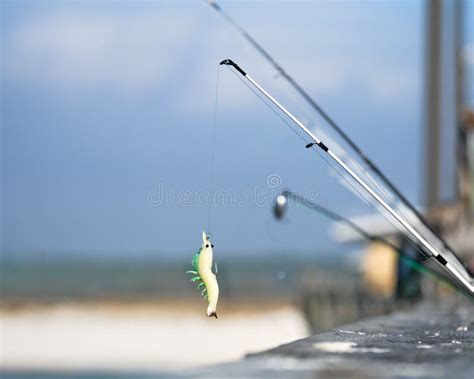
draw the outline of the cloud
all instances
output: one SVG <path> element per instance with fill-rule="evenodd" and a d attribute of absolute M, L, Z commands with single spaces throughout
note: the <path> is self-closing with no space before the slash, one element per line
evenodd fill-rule
<path fill-rule="evenodd" d="M 4 41 L 4 72 L 9 80 L 24 83 L 37 83 L 74 89 L 104 88 L 131 93 L 160 88 L 163 92 L 172 87 L 176 93 L 177 107 L 196 115 L 209 113 L 213 108 L 215 92 L 215 66 L 220 59 L 231 57 L 247 68 L 255 78 L 279 98 L 287 92 L 289 87 L 282 86 L 283 80 L 274 80 L 275 72 L 238 34 L 205 6 L 177 7 L 161 4 L 155 7 L 130 7 L 122 6 L 98 8 L 87 6 L 53 7 L 10 23 Z M 267 22 L 263 28 L 259 17 L 246 17 L 248 31 L 257 38 L 304 88 L 321 96 L 349 96 L 355 85 L 374 103 L 387 103 L 403 100 L 415 91 L 418 84 L 413 66 L 395 66 L 388 61 L 372 58 L 376 50 L 369 44 L 359 43 L 360 48 L 349 50 L 353 44 L 347 40 L 347 31 L 332 30 L 329 34 L 325 23 L 308 24 L 309 29 L 291 28 L 281 31 L 278 19 L 286 8 L 282 8 L 273 15 L 274 22 Z M 222 107 L 227 110 L 261 106 L 258 100 L 235 78 L 226 70 L 221 70 Z M 338 8 L 331 11 L 333 18 L 347 17 L 344 10 Z M 281 44 L 278 36 L 283 36 L 293 44 Z M 325 36 L 315 40 L 312 35 Z M 297 7 L 294 17 L 299 16 Z"/>
<path fill-rule="evenodd" d="M 170 9 L 157 12 L 134 12 L 130 14 L 114 11 L 105 12 L 71 8 L 47 12 L 35 17 L 26 18 L 12 26 L 4 41 L 4 70 L 9 79 L 17 81 L 41 81 L 63 85 L 67 87 L 85 87 L 108 85 L 118 89 L 135 89 L 150 88 L 165 80 L 172 71 L 175 60 L 169 57 L 177 57 L 189 43 L 194 24 L 192 14 L 184 9 L 174 10 Z"/>
<path fill-rule="evenodd" d="M 417 89 L 418 89 L 421 81 L 417 76 L 413 69 L 409 69 L 403 70 L 402 68 L 386 66 L 384 67 L 373 67 L 371 71 L 366 73 L 366 85 L 369 93 L 376 102 L 387 103 L 411 99 L 418 95 Z"/>

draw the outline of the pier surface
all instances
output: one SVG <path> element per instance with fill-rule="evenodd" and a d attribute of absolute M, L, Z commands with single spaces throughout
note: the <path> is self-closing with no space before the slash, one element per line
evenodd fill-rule
<path fill-rule="evenodd" d="M 397 312 L 390 315 L 371 318 L 341 327 L 259 353 L 251 354 L 238 362 L 214 366 L 183 374 L 183 377 L 204 378 L 393 378 L 474 378 L 474 307 L 466 300 L 463 305 L 437 304 L 424 304 L 409 311 Z"/>

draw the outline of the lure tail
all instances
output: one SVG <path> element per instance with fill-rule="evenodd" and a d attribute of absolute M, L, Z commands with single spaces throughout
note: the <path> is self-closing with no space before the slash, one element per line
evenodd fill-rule
<path fill-rule="evenodd" d="M 215 317 L 217 319 L 218 317 L 216 311 L 209 305 L 207 309 L 207 316 L 210 317 Z"/>

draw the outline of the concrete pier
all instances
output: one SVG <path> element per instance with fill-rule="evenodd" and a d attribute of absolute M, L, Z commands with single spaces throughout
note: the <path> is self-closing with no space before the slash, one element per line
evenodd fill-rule
<path fill-rule="evenodd" d="M 181 377 L 205 378 L 380 378 L 474 378 L 474 307 L 466 301 L 461 305 L 443 303 L 419 305 L 412 310 L 394 313 L 390 315 L 372 318 L 336 328 L 328 332 L 322 333 L 259 353 L 250 354 L 242 361 L 205 368 L 186 373 Z"/>

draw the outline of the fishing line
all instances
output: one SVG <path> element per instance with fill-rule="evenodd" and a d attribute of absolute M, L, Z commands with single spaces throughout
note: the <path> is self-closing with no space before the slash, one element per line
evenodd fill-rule
<path fill-rule="evenodd" d="M 307 134 L 307 135 L 315 141 L 306 145 L 307 148 L 316 145 L 329 155 L 340 166 L 367 192 L 394 217 L 418 240 L 423 244 L 432 255 L 436 257 L 441 264 L 447 265 L 447 262 L 439 257 L 439 252 L 422 236 L 417 232 L 409 222 L 400 217 L 393 208 L 389 205 L 353 171 L 336 155 L 325 145 L 323 141 L 318 138 L 305 126 L 275 99 L 243 71 L 236 63 L 229 59 L 225 59 L 219 64 L 231 66 L 244 77 L 283 113 L 287 116 Z M 465 281 L 465 277 L 460 279 Z M 470 284 L 466 282 L 470 289 Z"/>
<path fill-rule="evenodd" d="M 340 171 L 339 167 L 335 167 L 335 165 L 326 158 L 322 153 L 317 150 L 313 151 L 320 156 L 328 166 L 332 168 L 341 178 L 344 182 L 354 190 L 366 203 L 373 210 L 378 213 L 382 215 L 393 227 L 404 235 L 413 246 L 421 255 L 425 259 L 430 258 L 426 253 L 413 238 L 413 237 L 409 235 L 403 230 L 401 228 L 398 221 L 391 216 L 388 212 L 382 210 L 379 204 L 375 204 L 374 200 L 368 197 L 366 193 L 362 192 L 361 187 L 355 183 L 352 179 Z"/>
<path fill-rule="evenodd" d="M 264 104 L 266 105 L 268 109 L 272 111 L 282 122 L 286 125 L 300 138 L 307 144 L 307 140 L 298 132 L 298 130 L 285 119 L 283 117 L 271 104 L 245 81 L 230 68 L 231 67 L 226 66 L 228 70 L 244 84 L 249 90 L 253 92 L 258 99 Z"/>
<path fill-rule="evenodd" d="M 215 158 L 215 146 L 216 134 L 217 120 L 218 102 L 219 80 L 220 68 L 219 64 L 217 68 L 216 81 L 215 91 L 214 114 L 212 133 L 211 154 L 211 163 L 209 185 L 209 197 L 208 212 L 207 227 L 208 233 L 211 233 L 211 210 L 214 202 L 213 195 L 213 189 Z"/>
<path fill-rule="evenodd" d="M 394 221 L 385 213 L 381 211 L 378 207 L 375 207 L 374 202 L 376 200 L 370 199 L 369 203 L 373 208 L 374 206 L 376 211 L 382 214 L 396 229 L 401 231 L 414 246 L 416 250 L 420 251 L 422 257 L 426 257 L 427 255 L 424 250 L 420 250 L 420 247 L 418 243 L 414 241 L 414 237 L 399 229 L 398 224 L 402 222 L 397 219 L 398 223 L 395 225 L 395 217 L 393 214 Z M 326 156 L 321 155 L 319 151 L 315 149 L 315 152 L 323 158 L 323 160 L 341 176 L 343 180 L 347 182 L 353 189 L 359 193 L 361 197 L 368 200 L 365 193 L 361 193 L 360 182 L 357 186 L 346 178 L 340 171 L 338 167 L 333 166 L 332 162 L 328 161 Z M 241 74 L 248 79 L 247 74 L 238 66 L 233 62 L 229 60 L 225 60 L 220 63 L 235 67 Z M 277 111 L 262 99 L 262 100 L 268 107 L 270 109 L 279 116 L 280 116 Z M 250 89 L 255 93 L 252 87 L 251 87 L 239 77 L 240 80 Z M 288 122 L 280 117 L 285 124 L 289 126 Z M 305 147 L 310 147 L 314 145 L 314 143 L 309 144 Z M 327 147 L 323 144 L 325 150 L 326 152 Z M 237 75 L 232 69 L 231 71 L 236 75 Z M 261 97 L 256 93 L 257 97 Z M 272 99 L 268 98 L 268 102 Z M 274 98 L 272 102 L 275 102 Z M 288 112 L 287 115 L 291 115 Z M 299 135 L 296 131 L 294 132 Z M 320 141 L 319 144 L 322 144 Z M 405 228 L 407 227 L 403 225 Z"/>
<path fill-rule="evenodd" d="M 379 206 L 375 204 L 373 199 L 368 197 L 368 195 L 362 192 L 361 188 L 340 171 L 340 169 L 334 165 L 318 150 L 312 150 L 323 159 L 325 163 L 337 173 L 341 178 L 347 184 L 366 202 L 369 207 L 386 218 L 389 223 L 397 230 L 403 233 L 406 237 L 424 258 L 427 256 L 425 252 L 421 250 L 419 245 L 413 240 L 412 236 L 406 234 L 401 228 L 393 217 L 387 213 L 382 212 Z M 254 93 L 256 97 L 260 99 L 267 107 L 270 110 L 286 125 L 299 137 L 303 140 L 306 145 L 307 140 L 280 114 L 269 101 L 261 95 L 244 80 L 244 79 L 228 66 L 227 67 L 230 71 L 235 76 L 250 90 Z"/>
<path fill-rule="evenodd" d="M 254 80 L 240 67 L 230 59 L 225 59 L 219 64 L 231 66 L 253 85 L 257 89 L 283 113 L 290 119 L 310 138 L 315 141 L 305 146 L 310 147 L 316 145 L 330 157 L 341 168 L 378 203 L 400 223 L 423 247 L 427 251 L 436 263 L 446 271 L 450 278 L 455 280 L 463 286 L 474 299 L 474 282 L 469 271 L 459 258 L 453 253 L 440 248 L 434 244 L 430 243 L 428 238 L 418 231 L 413 225 L 411 221 L 405 219 L 352 169 L 333 151 L 320 139 L 303 124 L 272 96 Z M 416 208 L 412 211 L 416 212 Z"/>
<path fill-rule="evenodd" d="M 317 150 L 314 151 L 325 161 L 327 165 L 331 167 L 340 177 L 354 192 L 357 195 L 366 203 L 366 205 L 377 213 L 381 214 L 391 226 L 403 235 L 408 241 L 418 252 L 421 256 L 423 260 L 427 260 L 429 257 L 425 251 L 413 237 L 404 230 L 398 220 L 397 220 L 364 192 L 363 192 L 361 187 L 351 178 L 342 172 L 339 167 L 335 167 L 335 165 L 326 158 L 322 153 Z"/>
<path fill-rule="evenodd" d="M 361 188 L 340 171 L 339 167 L 337 167 L 331 162 L 318 150 L 312 150 L 321 157 L 328 166 L 339 175 L 341 179 L 357 193 L 367 204 L 371 208 L 376 212 L 381 214 L 394 228 L 403 234 L 421 255 L 425 260 L 428 256 L 413 239 L 411 235 L 407 235 L 405 231 L 401 229 L 397 222 L 390 214 L 382 212 L 382 209 L 376 204 L 375 204 L 373 199 L 368 197 L 366 193 L 362 192 Z M 299 137 L 306 143 L 307 141 L 295 128 L 295 127 L 286 120 L 274 107 L 269 101 L 261 95 L 244 80 L 244 79 L 228 66 L 226 66 L 230 71 L 235 76 L 250 90 L 254 93 L 257 98 L 264 104 L 286 125 Z"/>
<path fill-rule="evenodd" d="M 401 260 L 405 263 L 412 269 L 428 276 L 435 281 L 440 282 L 457 291 L 459 290 L 434 271 L 425 267 L 415 259 L 406 254 L 400 247 L 382 237 L 371 235 L 350 220 L 338 215 L 331 211 L 327 210 L 323 207 L 317 206 L 317 208 L 321 208 L 326 216 L 344 223 L 364 237 L 371 241 L 376 242 L 378 241 L 390 247 L 397 252 Z M 373 210 L 383 215 L 393 227 L 402 233 L 406 237 L 408 241 L 420 254 L 423 260 L 430 258 L 415 240 L 409 235 L 408 235 L 396 225 L 396 221 L 387 213 L 382 212 L 378 204 L 374 204 L 372 199 L 368 199 L 366 194 L 362 192 L 360 187 L 358 186 L 349 178 L 340 171 L 339 167 L 335 167 L 325 156 L 315 149 L 315 153 L 319 155 L 324 161 L 330 167 L 340 176 L 342 180 L 350 186 L 364 201 Z"/>
<path fill-rule="evenodd" d="M 354 190 L 357 195 L 371 208 L 382 215 L 393 227 L 405 236 L 408 241 L 415 249 L 420 254 L 423 261 L 429 259 L 430 257 L 415 239 L 403 229 L 399 221 L 397 220 L 370 197 L 369 198 L 367 193 L 363 192 L 361 186 L 356 183 L 353 179 L 342 172 L 340 168 L 327 159 L 328 158 L 317 149 L 313 151 L 321 158 L 322 158 L 327 165 L 336 172 L 345 183 Z M 414 259 L 408 256 L 404 253 L 399 254 L 408 265 L 412 268 L 416 263 L 419 267 L 421 264 Z M 382 237 L 377 237 L 379 240 L 384 241 Z M 408 259 L 412 260 L 409 262 L 406 260 Z M 429 273 L 433 273 L 430 269 Z M 397 246 L 395 244 L 391 247 Z"/>
<path fill-rule="evenodd" d="M 244 84 L 263 104 L 286 125 L 290 128 L 290 130 L 294 132 L 294 134 L 304 141 L 305 145 L 307 144 L 306 138 L 301 135 L 296 128 L 285 119 L 283 117 L 271 104 L 268 100 L 261 95 L 254 89 L 245 81 L 230 68 L 231 67 L 226 66 L 228 70 Z M 271 231 L 270 225 L 269 221 L 265 223 L 265 228 L 267 235 L 272 241 L 276 241 L 281 242 L 280 239 L 275 237 Z M 277 235 L 280 236 L 280 234 Z"/>

